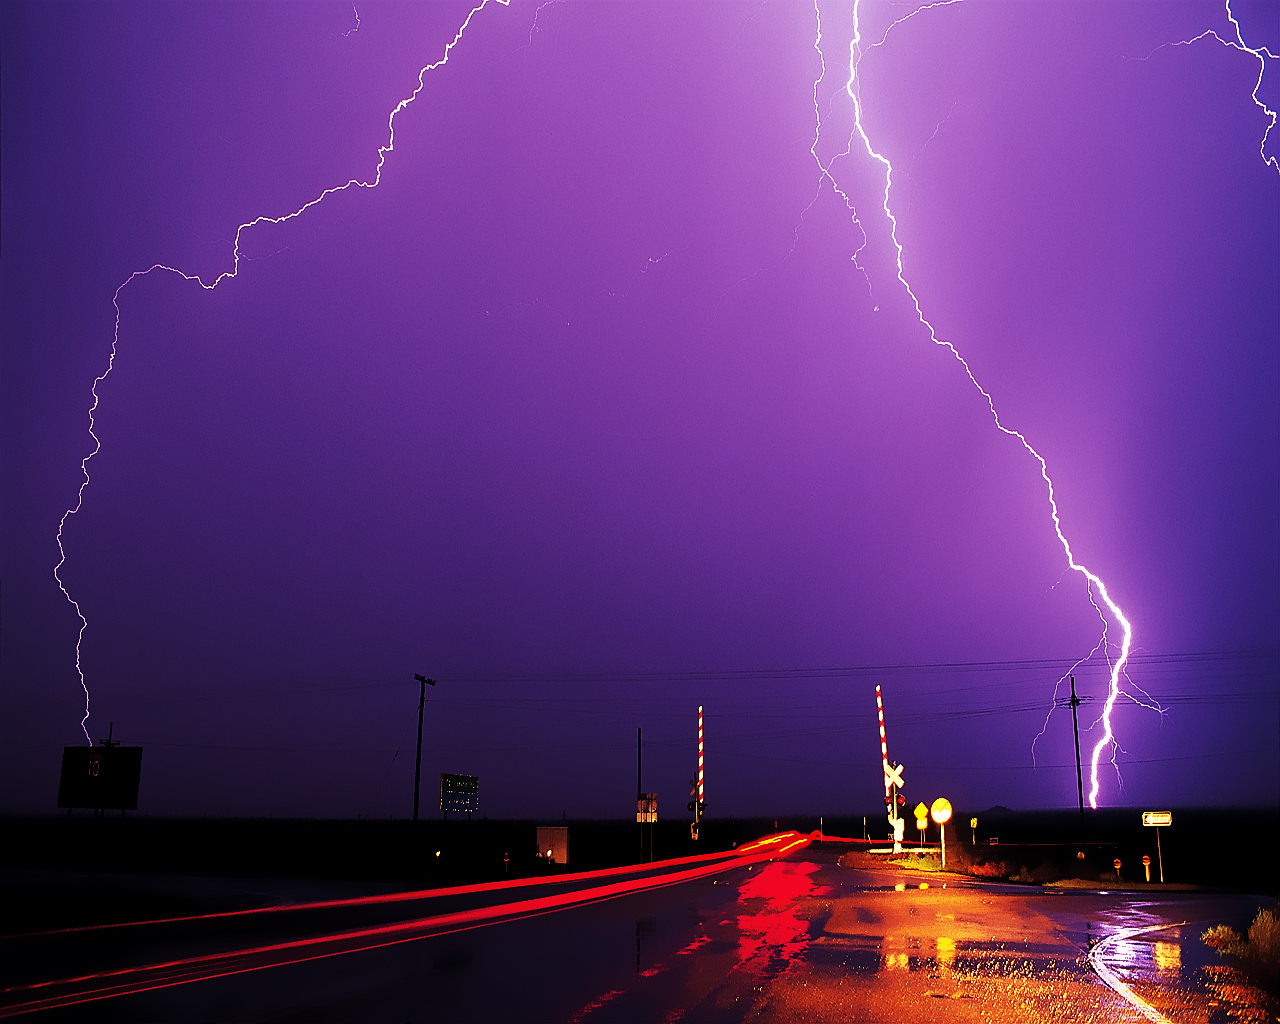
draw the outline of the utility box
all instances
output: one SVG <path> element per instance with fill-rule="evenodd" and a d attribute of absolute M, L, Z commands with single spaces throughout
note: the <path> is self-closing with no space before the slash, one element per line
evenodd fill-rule
<path fill-rule="evenodd" d="M 563 826 L 556 827 L 537 827 L 537 835 L 538 857 L 558 865 L 567 865 L 569 857 L 569 845 L 568 828 Z"/>
<path fill-rule="evenodd" d="M 58 802 L 60 808 L 74 808 L 136 810 L 137 806 L 143 748 L 116 746 L 75 746 L 64 748 Z"/>

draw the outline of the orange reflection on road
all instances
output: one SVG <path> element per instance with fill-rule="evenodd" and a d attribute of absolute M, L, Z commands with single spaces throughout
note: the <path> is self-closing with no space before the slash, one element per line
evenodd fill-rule
<path fill-rule="evenodd" d="M 1154 959 L 1158 972 L 1162 974 L 1170 974 L 1176 977 L 1180 975 L 1181 967 L 1181 943 L 1174 941 L 1155 941 L 1153 950 Z"/>
<path fill-rule="evenodd" d="M 818 866 L 814 864 L 774 861 L 765 865 L 739 888 L 739 913 L 736 918 L 739 934 L 737 955 L 738 965 L 758 969 L 783 969 L 801 956 L 808 945 L 810 923 L 800 903 L 804 898 L 826 895 L 830 889 L 815 884 L 812 877 Z"/>
<path fill-rule="evenodd" d="M 944 936 L 938 936 L 936 940 L 937 951 L 936 956 L 936 962 L 939 969 L 945 971 L 952 967 L 956 958 L 957 948 L 955 939 Z"/>

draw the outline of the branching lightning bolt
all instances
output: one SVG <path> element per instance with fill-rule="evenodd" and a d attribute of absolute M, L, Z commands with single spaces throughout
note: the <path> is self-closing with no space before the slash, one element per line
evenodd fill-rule
<path fill-rule="evenodd" d="M 1173 47 L 1190 46 L 1204 39 L 1212 38 L 1225 47 L 1249 54 L 1258 61 L 1258 75 L 1251 93 L 1251 97 L 1256 107 L 1263 112 L 1268 122 L 1259 145 L 1259 153 L 1265 164 L 1280 173 L 1280 160 L 1275 156 L 1267 156 L 1266 149 L 1269 137 L 1277 122 L 1278 113 L 1267 106 L 1258 96 L 1267 67 L 1267 60 L 1280 60 L 1280 55 L 1274 54 L 1266 47 L 1250 47 L 1245 43 L 1241 26 L 1231 8 L 1231 0 L 1224 0 L 1224 11 L 1234 30 L 1234 38 L 1223 38 L 1215 29 L 1208 29 L 1190 38 L 1160 45 L 1151 50 L 1145 57 L 1134 59 L 1147 60 L 1162 49 Z"/>
<path fill-rule="evenodd" d="M 112 372 L 119 346 L 121 318 L 120 299 L 122 293 L 134 280 L 157 271 L 171 273 L 210 292 L 224 281 L 238 276 L 242 255 L 240 249 L 243 232 L 263 224 L 282 224 L 297 218 L 332 195 L 353 188 L 375 189 L 380 183 L 387 156 L 395 150 L 395 118 L 416 99 L 424 89 L 428 74 L 447 64 L 453 51 L 478 13 L 491 3 L 508 6 L 512 0 L 481 0 L 469 12 L 438 60 L 421 67 L 417 77 L 417 85 L 411 94 L 397 103 L 388 116 L 388 142 L 378 148 L 374 175 L 368 180 L 353 178 L 342 184 L 327 189 L 292 212 L 278 216 L 262 215 L 238 225 L 234 236 L 231 268 L 207 282 L 199 275 L 160 263 L 132 273 L 115 291 L 112 301 L 115 312 L 114 330 L 107 367 L 93 380 L 88 415 L 92 449 L 80 463 L 82 477 L 75 504 L 64 512 L 59 521 L 56 536 L 60 557 L 52 572 L 57 585 L 74 610 L 80 623 L 75 644 L 75 668 L 85 699 L 85 712 L 80 724 L 86 740 L 93 743 L 87 725 L 90 714 L 90 694 L 83 667 L 82 646 L 88 622 L 79 602 L 73 598 L 62 578 L 62 570 L 67 558 L 64 543 L 64 530 L 69 519 L 82 510 L 85 491 L 90 482 L 89 464 L 103 447 L 96 430 L 96 413 L 100 404 L 99 387 Z M 353 3 L 356 24 L 353 32 L 359 29 L 359 15 Z"/>
<path fill-rule="evenodd" d="M 892 162 L 875 148 L 864 126 L 859 77 L 860 63 L 866 52 L 881 45 L 895 27 L 926 11 L 956 4 L 962 0 L 943 0 L 922 6 L 891 23 L 876 42 L 864 44 L 860 19 L 861 0 L 855 0 L 853 8 L 853 32 L 850 44 L 849 71 L 844 90 L 853 105 L 854 125 L 847 153 L 857 140 L 869 159 L 878 163 L 884 170 L 884 188 L 881 197 L 881 208 L 889 226 L 895 254 L 896 277 L 911 302 L 918 321 L 926 329 L 933 344 L 947 350 L 961 366 L 972 385 L 982 397 L 994 424 L 1000 432 L 1017 441 L 1036 462 L 1045 486 L 1049 510 L 1055 533 L 1070 569 L 1085 578 L 1091 602 L 1097 594 L 1110 616 L 1109 621 L 1098 608 L 1103 620 L 1103 635 L 1094 651 L 1107 645 L 1107 632 L 1110 621 L 1120 624 L 1123 634 L 1118 658 L 1110 664 L 1109 685 L 1100 718 L 1104 733 L 1093 749 L 1090 767 L 1090 805 L 1096 807 L 1099 790 L 1098 765 L 1104 750 L 1115 743 L 1110 714 L 1122 692 L 1120 683 L 1132 650 L 1133 628 L 1118 603 L 1112 598 L 1105 581 L 1076 558 L 1062 526 L 1054 485 L 1045 459 L 1020 431 L 1006 425 L 1000 416 L 992 396 L 979 382 L 970 365 L 953 343 L 940 337 L 934 325 L 927 317 L 905 274 L 903 247 L 898 237 L 898 223 L 890 203 L 894 171 Z M 837 185 L 830 173 L 830 165 L 819 162 L 822 174 L 843 198 L 856 221 L 857 217 L 852 201 Z M 821 16 L 816 0 L 814 5 L 818 35 L 815 45 L 821 55 Z M 824 58 L 822 72 L 827 72 Z"/>

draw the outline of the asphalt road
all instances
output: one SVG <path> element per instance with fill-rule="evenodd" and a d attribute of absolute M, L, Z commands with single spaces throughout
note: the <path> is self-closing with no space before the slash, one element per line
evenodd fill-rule
<path fill-rule="evenodd" d="M 870 866 L 866 857 L 838 859 L 850 848 L 789 835 L 759 847 L 634 869 L 395 897 L 331 901 L 274 910 L 0 939 L 0 1015 L 99 1021 L 707 1021 L 1229 1021 L 1275 1020 L 1274 1010 L 1239 988 L 1197 937 L 1211 923 L 1247 924 L 1264 899 L 1223 895 L 1125 893 L 986 884 Z"/>

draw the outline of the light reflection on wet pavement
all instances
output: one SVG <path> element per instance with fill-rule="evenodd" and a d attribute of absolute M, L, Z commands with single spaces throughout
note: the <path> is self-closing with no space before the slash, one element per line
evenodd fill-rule
<path fill-rule="evenodd" d="M 92 1004 L 96 1020 L 459 1021 L 679 1022 L 922 1021 L 936 1022 L 1051 1021 L 1256 1024 L 1277 1018 L 1198 938 L 1209 924 L 1225 923 L 1244 931 L 1257 908 L 1275 901 L 1242 896 L 1174 893 L 1159 895 L 985 884 L 957 877 L 906 873 L 863 857 L 854 868 L 837 863 L 844 847 L 819 843 L 784 857 L 728 868 L 722 873 L 471 930 L 444 932 L 407 943 L 130 995 Z M 155 963 L 161 954 L 144 935 L 122 953 L 132 963 Z M 1134 1005 L 1100 979 L 1090 956 L 1103 960 L 1119 986 L 1136 994 Z M 84 1007 L 70 1006 L 38 1018 L 80 1020 Z"/>
<path fill-rule="evenodd" d="M 721 885 L 720 893 L 734 899 L 701 908 L 696 958 L 689 948 L 645 969 L 629 988 L 612 992 L 607 1005 L 574 1016 L 574 1021 L 753 1021 L 872 1020 L 987 1021 L 1208 1021 L 1218 1024 L 1272 1020 L 1213 980 L 1221 965 L 1198 940 L 1206 924 L 1251 915 L 1257 899 L 1230 896 L 1180 897 L 1163 901 L 1119 893 L 1045 890 L 1038 887 L 984 886 L 952 879 L 945 884 L 913 876 L 841 868 L 809 850 L 790 861 L 774 861 Z M 1148 1007 L 1133 1006 L 1103 982 L 1088 961 L 1091 948 L 1109 936 L 1106 963 Z M 1151 928 L 1116 942 L 1113 936 Z M 1200 922 L 1171 928 L 1170 922 Z"/>

